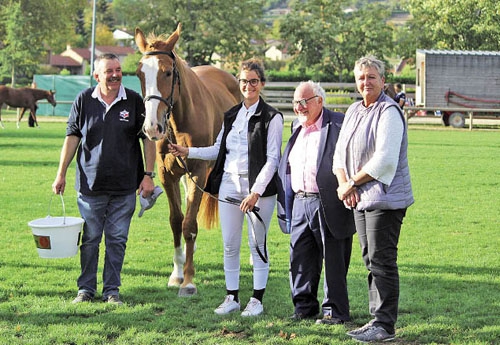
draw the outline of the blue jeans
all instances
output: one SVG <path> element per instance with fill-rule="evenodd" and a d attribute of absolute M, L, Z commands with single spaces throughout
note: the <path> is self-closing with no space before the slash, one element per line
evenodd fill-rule
<path fill-rule="evenodd" d="M 103 275 L 103 289 L 102 298 L 106 300 L 109 295 L 118 295 L 121 282 L 120 276 L 123 264 L 130 223 L 136 207 L 136 193 L 125 195 L 109 195 L 89 196 L 78 193 L 78 206 L 81 216 L 85 221 L 80 249 L 81 273 L 77 281 L 79 292 L 86 292 L 94 297 L 97 287 L 97 275 L 100 243 L 104 233 L 105 239 L 105 255 Z"/>

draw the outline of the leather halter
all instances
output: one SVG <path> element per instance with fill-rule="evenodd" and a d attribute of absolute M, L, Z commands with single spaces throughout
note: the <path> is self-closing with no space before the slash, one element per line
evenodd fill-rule
<path fill-rule="evenodd" d="M 173 59 L 173 74 L 172 79 L 171 90 L 170 94 L 168 98 L 164 98 L 160 96 L 154 95 L 147 95 L 144 99 L 144 103 L 152 99 L 158 100 L 164 103 L 167 107 L 167 111 L 162 117 L 161 129 L 163 133 L 165 133 L 168 121 L 172 112 L 174 104 L 174 88 L 177 83 L 179 86 L 179 91 L 180 93 L 180 82 L 179 73 L 176 64 L 176 58 L 172 51 L 149 51 L 142 54 L 151 56 L 158 55 L 166 55 Z"/>

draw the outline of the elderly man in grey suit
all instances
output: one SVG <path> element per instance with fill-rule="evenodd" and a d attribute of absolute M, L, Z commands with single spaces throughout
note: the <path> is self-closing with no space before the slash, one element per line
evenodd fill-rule
<path fill-rule="evenodd" d="M 278 195 L 278 218 L 282 232 L 290 233 L 290 282 L 294 309 L 293 320 L 315 319 L 319 315 L 318 289 L 324 261 L 324 297 L 321 307 L 322 315 L 315 323 L 334 325 L 342 324 L 350 319 L 346 277 L 350 261 L 353 235 L 355 231 L 352 211 L 346 208 L 336 195 L 338 183 L 332 171 L 333 156 L 338 135 L 344 118 L 344 114 L 327 110 L 323 105 L 326 99 L 325 91 L 318 83 L 307 81 L 299 84 L 294 93 L 294 111 L 297 117 L 292 124 L 292 134 L 283 153 L 278 171 L 279 178 Z"/>

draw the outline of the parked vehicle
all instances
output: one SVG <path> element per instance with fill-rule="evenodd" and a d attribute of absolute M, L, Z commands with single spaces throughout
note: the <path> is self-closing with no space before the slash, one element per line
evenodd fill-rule
<path fill-rule="evenodd" d="M 460 51 L 438 50 L 416 50 L 416 72 L 415 105 L 419 107 L 439 109 L 445 126 L 464 127 L 466 113 L 471 110 L 475 111 L 475 115 L 485 109 L 484 115 L 500 115 L 500 96 L 498 89 L 500 78 L 500 52 L 492 51 Z M 446 108 L 453 108 L 453 111 L 447 111 Z M 496 108 L 499 112 L 493 112 Z"/>

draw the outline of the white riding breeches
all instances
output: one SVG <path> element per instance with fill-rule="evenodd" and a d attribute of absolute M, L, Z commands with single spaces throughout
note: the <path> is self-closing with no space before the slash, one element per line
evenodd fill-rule
<path fill-rule="evenodd" d="M 224 267 L 226 286 L 227 290 L 239 290 L 240 270 L 240 252 L 244 219 L 247 218 L 248 238 L 248 242 L 253 262 L 253 287 L 256 291 L 266 288 L 269 272 L 269 262 L 265 263 L 258 254 L 257 247 L 264 256 L 267 256 L 265 245 L 267 234 L 276 203 L 276 195 L 267 197 L 260 197 L 255 206 L 260 208 L 258 213 L 262 219 L 264 224 L 251 212 L 244 214 L 240 211 L 239 206 L 219 201 L 219 212 L 221 228 L 224 246 Z M 224 201 L 226 197 L 230 197 L 240 200 L 242 200 L 249 195 L 249 183 L 247 175 L 242 175 L 230 174 L 225 172 L 221 184 L 219 191 L 219 198 Z"/>

